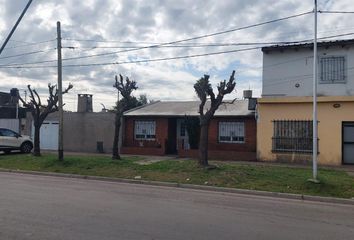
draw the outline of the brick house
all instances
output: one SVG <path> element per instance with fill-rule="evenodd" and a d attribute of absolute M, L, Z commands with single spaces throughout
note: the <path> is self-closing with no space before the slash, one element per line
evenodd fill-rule
<path fill-rule="evenodd" d="M 198 113 L 199 101 L 183 101 L 163 102 L 159 101 L 125 112 L 123 122 L 123 142 L 120 153 L 127 154 L 158 155 L 177 155 L 180 157 L 198 157 L 198 149 L 191 149 L 185 123 L 185 116 L 194 117 L 199 117 Z M 211 122 L 209 129 L 209 159 L 232 160 L 256 160 L 256 122 L 255 117 L 254 104 L 249 104 L 249 100 L 240 100 L 230 104 L 225 104 L 220 106 Z M 253 105 L 253 108 L 248 105 Z"/>

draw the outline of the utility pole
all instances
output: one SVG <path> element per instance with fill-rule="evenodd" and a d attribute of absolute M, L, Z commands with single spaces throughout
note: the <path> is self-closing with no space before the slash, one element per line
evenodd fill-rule
<path fill-rule="evenodd" d="M 20 16 L 11 30 L 9 34 L 5 40 L 3 44 L 0 49 L 0 56 L 2 52 L 6 46 L 8 42 L 12 36 L 21 20 L 25 14 L 30 5 L 31 5 L 32 1 L 33 0 L 29 0 L 29 1 L 23 11 Z"/>
<path fill-rule="evenodd" d="M 316 183 L 318 183 L 319 182 L 317 178 L 317 171 L 318 139 L 318 123 L 317 102 L 317 86 L 318 72 L 317 67 L 318 69 L 317 63 L 318 65 L 317 50 L 317 0 L 314 0 L 314 30 L 313 51 L 314 58 L 313 65 L 313 176 L 312 181 Z"/>
<path fill-rule="evenodd" d="M 63 109 L 62 88 L 62 62 L 61 47 L 62 49 L 61 42 L 61 28 L 60 21 L 58 21 L 57 24 L 57 45 L 58 65 L 57 63 L 58 71 L 58 88 L 59 116 L 59 126 L 58 147 L 58 161 L 62 161 L 64 156 L 63 155 Z"/>

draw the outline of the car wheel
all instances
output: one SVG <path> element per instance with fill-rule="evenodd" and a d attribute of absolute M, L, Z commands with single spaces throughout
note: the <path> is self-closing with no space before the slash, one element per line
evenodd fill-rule
<path fill-rule="evenodd" d="M 22 144 L 21 147 L 21 152 L 26 153 L 30 153 L 33 147 L 31 143 L 27 142 L 26 142 Z"/>

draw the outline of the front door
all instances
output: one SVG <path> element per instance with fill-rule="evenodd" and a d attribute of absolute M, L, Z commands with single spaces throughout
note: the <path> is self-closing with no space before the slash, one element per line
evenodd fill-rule
<path fill-rule="evenodd" d="M 354 122 L 346 122 L 342 124 L 342 150 L 342 158 L 343 164 L 354 164 Z"/>
<path fill-rule="evenodd" d="M 178 119 L 177 122 L 177 144 L 178 142 L 177 148 L 177 150 L 179 146 L 180 147 L 185 149 L 189 149 L 189 143 L 187 131 L 184 119 Z"/>
<path fill-rule="evenodd" d="M 175 118 L 171 118 L 169 119 L 168 120 L 168 136 L 166 148 L 166 154 L 175 154 L 177 153 L 176 144 L 176 134 L 177 122 Z"/>

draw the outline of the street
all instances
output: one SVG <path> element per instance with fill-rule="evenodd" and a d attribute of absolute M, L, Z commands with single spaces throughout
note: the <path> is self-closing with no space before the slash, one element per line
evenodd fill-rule
<path fill-rule="evenodd" d="M 58 239 L 75 240 L 83 239 L 87 240 L 100 239 L 107 240 L 130 239 L 255 239 L 353 239 L 354 233 L 354 206 L 282 199 L 235 194 L 130 184 L 79 179 L 29 175 L 13 173 L 0 173 L 0 240 L 54 240 Z"/>

